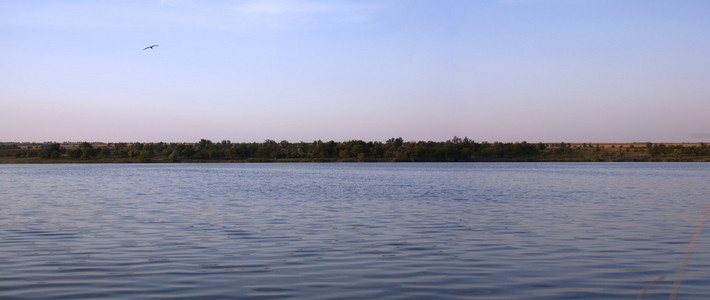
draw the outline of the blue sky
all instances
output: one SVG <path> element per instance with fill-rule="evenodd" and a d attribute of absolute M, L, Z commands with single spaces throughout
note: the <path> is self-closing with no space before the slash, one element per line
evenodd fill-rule
<path fill-rule="evenodd" d="M 466 136 L 476 141 L 529 142 L 685 142 L 710 141 L 710 1 L 600 0 L 489 0 L 449 1 L 391 0 L 369 1 L 282 0 L 40 1 L 0 0 L 0 141 L 140 141 L 193 142 L 202 138 L 235 142 L 345 140 L 383 141 L 391 137 L 439 141 Z M 161 45 L 151 50 L 141 50 L 152 44 Z"/>

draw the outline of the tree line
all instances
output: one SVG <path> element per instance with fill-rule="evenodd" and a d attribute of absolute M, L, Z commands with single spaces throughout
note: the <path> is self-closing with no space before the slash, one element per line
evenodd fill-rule
<path fill-rule="evenodd" d="M 233 143 L 227 139 L 216 143 L 205 138 L 195 143 L 112 143 L 104 144 L 83 142 L 79 144 L 65 145 L 58 143 L 44 143 L 35 147 L 21 147 L 15 144 L 4 144 L 0 146 L 0 160 L 4 157 L 23 159 L 27 162 L 37 161 L 114 162 L 334 162 L 468 162 L 505 161 L 710 161 L 710 147 L 704 144 L 697 146 L 671 146 L 649 143 L 644 147 L 601 148 L 599 145 L 585 144 L 575 146 L 565 143 L 538 143 L 516 142 L 512 143 L 492 142 L 476 142 L 466 137 L 462 138 L 456 137 L 443 142 L 423 141 L 405 141 L 401 137 L 388 139 L 386 142 L 354 140 L 340 142 L 330 141 L 320 141 L 291 143 L 287 141 L 278 142 L 268 139 L 260 143 Z"/>

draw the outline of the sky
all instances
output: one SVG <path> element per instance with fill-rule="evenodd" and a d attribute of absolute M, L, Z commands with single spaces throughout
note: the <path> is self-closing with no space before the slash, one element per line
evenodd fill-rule
<path fill-rule="evenodd" d="M 382 141 L 400 136 L 406 141 L 445 141 L 457 136 L 480 142 L 710 142 L 710 1 L 698 0 L 226 0 L 111 0 L 100 1 L 0 0 L 0 141 L 29 142 L 59 141 L 148 142 L 194 142 L 204 139 L 234 142 L 348 140 Z"/>

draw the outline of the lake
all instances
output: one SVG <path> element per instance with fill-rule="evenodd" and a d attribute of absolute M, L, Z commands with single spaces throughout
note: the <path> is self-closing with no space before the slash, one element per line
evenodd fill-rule
<path fill-rule="evenodd" d="M 68 299 L 91 298 L 149 299 L 161 298 L 338 299 L 665 299 L 673 297 L 675 284 L 678 299 L 705 299 L 710 293 L 710 235 L 703 222 L 710 200 L 710 163 L 336 163 L 328 164 L 114 164 L 0 165 L 0 299 L 53 298 Z"/>

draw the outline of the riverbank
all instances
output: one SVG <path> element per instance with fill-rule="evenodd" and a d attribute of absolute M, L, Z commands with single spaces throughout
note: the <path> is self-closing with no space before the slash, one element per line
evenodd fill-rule
<path fill-rule="evenodd" d="M 456 138 L 443 142 L 405 142 L 400 138 L 394 138 L 384 142 L 367 142 L 355 140 L 346 142 L 322 141 L 291 143 L 286 141 L 278 142 L 267 140 L 262 143 L 233 143 L 226 141 L 216 143 L 204 139 L 196 143 L 61 143 L 0 143 L 0 163 L 11 164 L 58 163 L 197 163 L 224 162 L 245 163 L 256 162 L 469 162 L 660 162 L 664 161 L 685 162 L 710 162 L 710 147 L 703 143 L 684 143 L 680 144 L 652 143 L 501 143 L 475 142 L 466 138 Z"/>

